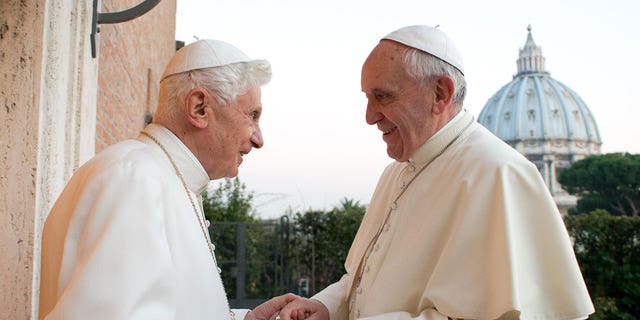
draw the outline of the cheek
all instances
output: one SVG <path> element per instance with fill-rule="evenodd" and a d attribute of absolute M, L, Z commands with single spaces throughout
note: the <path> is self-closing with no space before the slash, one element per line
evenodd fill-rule
<path fill-rule="evenodd" d="M 244 141 L 248 139 L 250 139 L 251 136 L 254 131 L 254 127 L 252 123 L 248 121 L 247 122 L 239 123 L 237 127 L 236 126 L 237 137 L 238 139 L 242 139 Z"/>
<path fill-rule="evenodd" d="M 254 130 L 252 125 L 246 125 L 248 126 L 244 126 L 244 128 L 242 132 L 244 138 L 250 138 Z"/>

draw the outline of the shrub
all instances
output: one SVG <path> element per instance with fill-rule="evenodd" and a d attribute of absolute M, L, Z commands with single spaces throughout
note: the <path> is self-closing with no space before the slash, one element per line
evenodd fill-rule
<path fill-rule="evenodd" d="M 574 241 L 574 249 L 592 299 L 597 312 L 589 319 L 635 319 L 640 313 L 640 217 L 614 216 L 603 210 L 596 210 L 586 214 L 565 217 L 565 222 L 570 235 Z"/>

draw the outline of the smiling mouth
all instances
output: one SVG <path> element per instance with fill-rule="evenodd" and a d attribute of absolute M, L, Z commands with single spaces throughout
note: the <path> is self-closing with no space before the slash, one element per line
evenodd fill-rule
<path fill-rule="evenodd" d="M 388 129 L 384 131 L 383 130 L 383 135 L 387 135 L 391 133 L 397 129 L 397 127 L 393 127 Z"/>

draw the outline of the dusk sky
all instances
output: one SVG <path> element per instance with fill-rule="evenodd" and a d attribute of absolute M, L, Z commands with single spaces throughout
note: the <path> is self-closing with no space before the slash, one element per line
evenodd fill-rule
<path fill-rule="evenodd" d="M 542 48 L 551 77 L 569 86 L 585 101 L 596 119 L 603 142 L 602 151 L 640 153 L 640 89 L 636 78 L 640 73 L 639 27 L 636 17 L 640 10 L 640 0 L 595 1 L 591 0 L 542 1 L 500 0 L 489 1 L 359 0 L 354 1 L 254 0 L 178 0 L 178 10 L 176 38 L 187 43 L 206 38 L 222 40 L 233 44 L 252 57 L 271 61 L 274 74 L 272 81 L 262 89 L 263 114 L 261 124 L 265 146 L 248 154 L 240 169 L 240 179 L 254 195 L 254 205 L 259 216 L 265 218 L 278 217 L 288 210 L 329 209 L 346 197 L 367 205 L 384 166 L 393 161 L 386 155 L 386 147 L 377 128 L 366 124 L 364 116 L 366 100 L 360 89 L 360 71 L 363 62 L 381 37 L 398 28 L 413 24 L 437 25 L 455 41 L 463 56 L 468 90 L 464 107 L 477 117 L 489 98 L 511 80 L 516 71 L 516 60 L 527 36 L 527 25 L 531 24 L 534 41 Z"/>

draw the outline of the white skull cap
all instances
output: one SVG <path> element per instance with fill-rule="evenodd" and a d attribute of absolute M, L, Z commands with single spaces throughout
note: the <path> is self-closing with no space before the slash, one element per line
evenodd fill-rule
<path fill-rule="evenodd" d="M 161 77 L 160 81 L 171 75 L 193 70 L 207 68 L 224 66 L 236 63 L 253 61 L 249 57 L 237 48 L 230 44 L 219 40 L 202 39 L 183 47 L 176 52 L 167 65 L 164 72 Z"/>
<path fill-rule="evenodd" d="M 434 27 L 422 25 L 415 25 L 401 28 L 386 35 L 383 39 L 394 41 L 430 54 L 451 65 L 460 71 L 464 76 L 464 68 L 461 54 L 451 39 L 445 33 Z"/>

